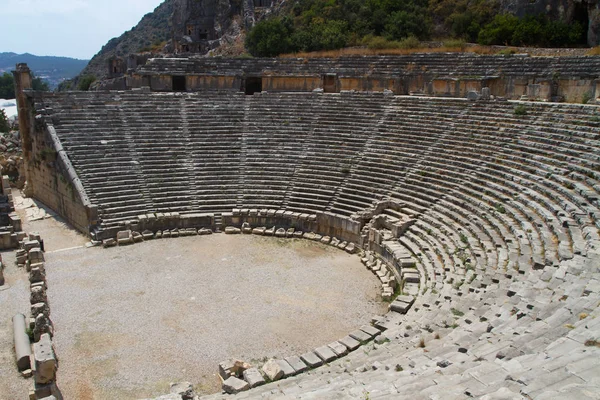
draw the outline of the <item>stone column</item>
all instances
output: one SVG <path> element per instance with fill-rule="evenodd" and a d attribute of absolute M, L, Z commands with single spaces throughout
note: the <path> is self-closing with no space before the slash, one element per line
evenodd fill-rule
<path fill-rule="evenodd" d="M 16 65 L 16 69 L 13 73 L 15 84 L 15 92 L 18 110 L 19 128 L 25 166 L 25 178 L 27 182 L 24 191 L 25 196 L 32 196 L 33 190 L 29 165 L 31 158 L 32 143 L 31 136 L 31 114 L 30 103 L 24 91 L 32 89 L 32 80 L 30 70 L 26 64 L 21 63 Z"/>

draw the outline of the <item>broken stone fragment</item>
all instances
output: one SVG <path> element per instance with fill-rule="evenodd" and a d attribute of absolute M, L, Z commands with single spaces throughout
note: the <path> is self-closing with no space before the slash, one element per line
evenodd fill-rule
<path fill-rule="evenodd" d="M 284 228 L 280 228 L 275 232 L 275 236 L 278 237 L 286 237 L 286 230 Z"/>
<path fill-rule="evenodd" d="M 104 248 L 112 247 L 117 245 L 116 239 L 110 238 L 108 239 L 103 240 L 102 244 Z"/>
<path fill-rule="evenodd" d="M 268 378 L 272 381 L 278 380 L 282 378 L 284 376 L 284 372 L 281 368 L 281 367 L 276 361 L 272 359 L 268 361 L 263 365 L 262 370 Z"/>
<path fill-rule="evenodd" d="M 38 342 L 33 345 L 34 350 L 35 370 L 34 378 L 36 383 L 41 384 L 46 384 L 55 380 L 55 374 L 57 366 L 55 355 L 51 339 L 49 334 L 43 334 Z"/>

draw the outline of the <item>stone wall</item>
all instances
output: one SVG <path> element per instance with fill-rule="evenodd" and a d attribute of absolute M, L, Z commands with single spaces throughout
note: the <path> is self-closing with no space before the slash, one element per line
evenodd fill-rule
<path fill-rule="evenodd" d="M 18 65 L 15 72 L 16 92 L 19 105 L 20 130 L 26 175 L 26 186 L 23 193 L 39 200 L 62 216 L 77 229 L 89 235 L 91 226 L 97 222 L 97 208 L 91 204 L 83 187 L 52 125 L 43 120 L 44 109 L 35 110 L 35 93 L 27 91 L 31 86 L 31 78 L 29 68 L 25 65 Z"/>
<path fill-rule="evenodd" d="M 243 91 L 247 78 L 262 78 L 262 91 L 310 91 L 323 88 L 325 92 L 353 91 L 390 91 L 397 95 L 420 94 L 431 96 L 466 97 L 471 92 L 481 93 L 482 87 L 490 87 L 490 95 L 510 99 L 520 99 L 523 95 L 535 100 L 581 102 L 583 98 L 592 100 L 600 97 L 597 87 L 600 80 L 598 57 L 532 57 L 519 55 L 511 56 L 482 56 L 471 54 L 434 53 L 398 56 L 360 57 L 341 57 L 337 59 L 279 59 L 259 58 L 255 59 L 189 58 L 164 58 L 150 59 L 145 65 L 141 65 L 123 80 L 102 83 L 101 89 L 139 88 L 147 86 L 156 91 L 173 91 L 172 76 L 184 76 L 186 81 L 185 91 L 214 90 L 224 90 Z"/>
<path fill-rule="evenodd" d="M 37 123 L 31 135 L 32 150 L 31 157 L 25 161 L 31 171 L 30 178 L 27 184 L 31 187 L 31 195 L 42 202 L 63 217 L 77 229 L 87 234 L 90 232 L 90 226 L 94 224 L 97 218 L 97 212 L 95 207 L 91 205 L 75 171 L 71 164 L 56 135 L 53 126 Z"/>

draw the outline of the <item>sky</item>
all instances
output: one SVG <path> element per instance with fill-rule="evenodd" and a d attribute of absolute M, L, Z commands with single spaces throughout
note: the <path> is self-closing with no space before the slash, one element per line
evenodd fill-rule
<path fill-rule="evenodd" d="M 137 24 L 144 15 L 154 10 L 163 0 L 0 0 L 0 52 L 29 53 L 42 56 L 63 56 L 90 60 L 112 37 L 117 37 Z"/>

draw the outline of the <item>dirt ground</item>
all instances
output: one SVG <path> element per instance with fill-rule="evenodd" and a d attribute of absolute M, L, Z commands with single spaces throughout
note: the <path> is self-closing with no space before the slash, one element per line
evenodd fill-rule
<path fill-rule="evenodd" d="M 220 382 L 216 374 L 218 362 L 234 357 L 254 363 L 266 357 L 280 358 L 300 354 L 343 337 L 360 325 L 367 323 L 373 315 L 384 313 L 385 307 L 379 300 L 379 284 L 376 278 L 364 268 L 357 257 L 327 246 L 300 239 L 291 240 L 252 236 L 217 234 L 213 235 L 151 241 L 120 248 L 78 248 L 47 253 L 48 294 L 56 330 L 55 343 L 60 360 L 58 382 L 65 399 L 136 399 L 168 393 L 169 382 L 191 381 L 201 394 L 219 391 Z"/>
<path fill-rule="evenodd" d="M 13 196 L 25 231 L 41 233 L 45 245 L 48 293 L 55 330 L 55 345 L 59 359 L 58 384 L 65 399 L 136 399 L 167 394 L 170 382 L 191 381 L 199 393 L 214 393 L 221 387 L 217 374 L 217 364 L 229 358 L 239 358 L 255 364 L 267 358 L 281 358 L 302 353 L 341 338 L 357 327 L 368 322 L 373 315 L 385 313 L 385 305 L 380 302 L 378 280 L 362 266 L 358 258 L 333 248 L 305 240 L 222 234 L 150 241 L 132 246 L 107 249 L 86 247 L 87 238 L 73 229 L 41 204 L 22 198 L 17 191 Z M 11 318 L 16 312 L 29 313 L 29 295 L 27 274 L 15 266 L 13 251 L 4 254 L 7 283 L 0 290 L 0 400 L 24 398 L 32 380 L 21 378 L 15 367 Z"/>
<path fill-rule="evenodd" d="M 29 285 L 27 273 L 24 269 L 17 268 L 14 251 L 1 251 L 4 268 L 5 284 L 0 287 L 0 400 L 11 400 L 27 398 L 29 388 L 33 380 L 22 378 L 16 367 L 14 348 L 12 317 L 17 313 L 28 315 L 30 306 L 29 297 Z M 46 251 L 61 251 L 65 249 L 84 246 L 89 240 L 82 234 L 74 230 L 60 218 L 56 217 L 52 212 L 41 203 L 22 197 L 19 190 L 14 189 L 13 194 L 16 210 L 23 222 L 23 230 L 27 232 L 39 232 L 44 240 Z"/>

